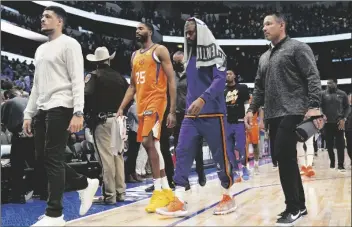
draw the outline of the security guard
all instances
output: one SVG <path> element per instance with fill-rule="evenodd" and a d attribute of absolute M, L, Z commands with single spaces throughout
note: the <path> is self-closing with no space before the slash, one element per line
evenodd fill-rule
<path fill-rule="evenodd" d="M 114 204 L 118 201 L 124 201 L 125 197 L 126 183 L 125 185 L 124 162 L 123 154 L 119 154 L 115 157 L 110 149 L 111 130 L 116 110 L 120 105 L 124 97 L 124 95 L 128 87 L 128 82 L 121 74 L 113 70 L 110 66 L 110 62 L 115 56 L 115 52 L 110 56 L 106 47 L 99 47 L 95 50 L 95 54 L 88 54 L 86 58 L 97 65 L 97 69 L 89 74 L 85 77 L 85 112 L 89 115 L 86 121 L 93 134 L 94 139 L 99 156 L 103 171 L 103 195 L 94 199 L 93 203 L 106 204 Z"/>

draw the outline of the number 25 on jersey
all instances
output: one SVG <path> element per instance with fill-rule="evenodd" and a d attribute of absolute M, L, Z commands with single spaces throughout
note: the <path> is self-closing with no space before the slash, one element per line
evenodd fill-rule
<path fill-rule="evenodd" d="M 136 83 L 139 84 L 144 84 L 145 82 L 145 71 L 140 71 L 142 72 L 137 72 L 136 75 Z"/>

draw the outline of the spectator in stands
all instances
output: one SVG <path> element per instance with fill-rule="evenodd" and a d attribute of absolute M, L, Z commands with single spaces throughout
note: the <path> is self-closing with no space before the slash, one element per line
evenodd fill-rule
<path fill-rule="evenodd" d="M 42 15 L 41 26 L 42 32 L 48 36 L 49 41 L 39 46 L 35 54 L 35 60 L 36 64 L 35 73 L 35 78 L 32 91 L 26 108 L 24 112 L 24 120 L 23 127 L 25 134 L 32 137 L 32 118 L 35 117 L 34 131 L 36 152 L 39 157 L 43 158 L 48 178 L 48 185 L 49 195 L 46 212 L 44 216 L 33 225 L 36 226 L 61 226 L 65 225 L 62 213 L 63 208 L 62 201 L 66 181 L 73 188 L 79 191 L 81 202 L 80 215 L 86 214 L 92 204 L 93 198 L 99 186 L 99 179 L 90 179 L 78 173 L 65 163 L 65 157 L 64 155 L 69 133 L 75 133 L 81 130 L 83 126 L 84 86 L 84 80 L 83 75 L 84 71 L 82 51 L 81 47 L 77 41 L 61 33 L 67 17 L 65 10 L 59 7 L 53 6 L 45 8 Z"/>
<path fill-rule="evenodd" d="M 23 116 L 23 112 L 28 102 L 28 98 L 21 97 L 21 92 L 16 89 L 6 90 L 4 94 L 6 101 L 1 107 L 1 122 L 5 128 L 6 128 L 12 133 L 11 142 L 11 152 L 10 156 L 11 168 L 11 195 L 10 202 L 15 203 L 26 203 L 25 196 L 26 192 L 25 190 L 23 177 L 26 166 L 26 162 L 31 166 L 35 165 L 34 161 L 35 157 L 34 138 L 25 136 L 22 132 Z M 35 184 L 37 189 L 41 191 L 40 195 L 42 199 L 46 199 L 46 187 L 38 188 L 38 185 L 44 185 L 41 183 L 46 181 L 42 178 L 36 178 Z"/>

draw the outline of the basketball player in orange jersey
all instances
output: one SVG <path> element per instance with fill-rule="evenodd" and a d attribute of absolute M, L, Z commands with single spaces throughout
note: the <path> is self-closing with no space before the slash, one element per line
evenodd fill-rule
<path fill-rule="evenodd" d="M 154 188 L 155 188 L 149 204 L 145 210 L 149 213 L 153 213 L 158 208 L 168 205 L 173 198 L 173 193 L 169 186 L 167 178 L 165 174 L 163 157 L 161 153 L 159 139 L 160 139 L 161 125 L 163 122 L 163 117 L 167 104 L 167 88 L 169 88 L 170 104 L 170 109 L 166 123 L 169 128 L 174 127 L 176 119 L 176 113 L 175 109 L 176 105 L 176 86 L 173 67 L 171 61 L 169 52 L 166 47 L 152 43 L 153 25 L 149 23 L 139 23 L 137 27 L 136 34 L 137 41 L 141 44 L 141 49 L 134 52 L 131 58 L 131 65 L 132 69 L 131 82 L 116 116 L 122 116 L 125 108 L 130 102 L 136 93 L 137 114 L 139 121 L 139 126 L 137 134 L 137 141 L 142 143 L 148 154 L 152 169 Z"/>
<path fill-rule="evenodd" d="M 251 127 L 246 129 L 246 158 L 248 158 L 249 144 L 252 144 L 253 148 L 254 156 L 254 174 L 257 175 L 259 174 L 259 145 L 258 147 L 259 141 L 259 133 L 258 116 L 258 112 L 256 112 L 253 116 L 252 120 L 251 121 L 252 124 Z M 250 95 L 249 104 L 250 104 L 252 99 L 252 95 Z M 262 111 L 261 108 L 260 111 Z"/>

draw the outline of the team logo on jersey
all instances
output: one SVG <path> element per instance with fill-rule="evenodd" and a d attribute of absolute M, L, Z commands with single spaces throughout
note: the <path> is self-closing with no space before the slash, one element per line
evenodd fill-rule
<path fill-rule="evenodd" d="M 86 84 L 87 83 L 87 81 L 88 83 L 91 78 L 91 74 L 87 74 L 84 80 Z"/>
<path fill-rule="evenodd" d="M 144 59 L 143 59 L 139 61 L 139 65 L 143 65 L 144 63 Z"/>
<path fill-rule="evenodd" d="M 143 116 L 149 116 L 153 114 L 153 111 L 151 110 L 147 110 L 143 112 Z"/>
<path fill-rule="evenodd" d="M 235 90 L 227 92 L 226 97 L 226 102 L 228 102 L 226 103 L 231 102 L 231 104 L 235 104 L 237 100 L 238 96 L 238 90 Z"/>

